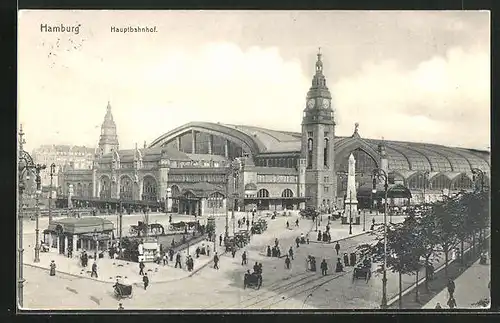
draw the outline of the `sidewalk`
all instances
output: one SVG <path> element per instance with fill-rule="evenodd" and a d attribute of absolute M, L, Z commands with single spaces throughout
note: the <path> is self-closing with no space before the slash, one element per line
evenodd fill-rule
<path fill-rule="evenodd" d="M 61 272 L 78 277 L 85 278 L 106 283 L 115 283 L 117 278 L 125 279 L 126 282 L 132 284 L 142 284 L 142 276 L 139 275 L 139 264 L 135 262 L 114 259 L 110 259 L 105 252 L 105 257 L 97 260 L 98 272 L 99 278 L 93 278 L 90 277 L 93 260 L 89 259 L 88 266 L 85 268 L 81 267 L 79 256 L 81 252 L 78 252 L 71 258 L 58 254 L 53 248 L 52 252 L 40 253 L 40 263 L 34 263 L 33 258 L 33 252 L 24 252 L 24 264 L 29 266 L 41 268 L 48 271 L 51 260 L 54 260 L 57 266 L 56 271 Z M 178 280 L 189 277 L 192 273 L 187 271 L 185 262 L 188 250 L 181 251 L 181 259 L 182 269 L 174 268 L 175 262 L 175 254 L 173 261 L 169 261 L 167 265 L 163 266 L 163 262 L 159 265 L 149 262 L 145 263 L 145 271 L 148 275 L 151 282 L 160 283 L 164 283 Z M 203 267 L 213 259 L 213 248 L 209 258 L 206 254 L 196 258 L 195 251 L 198 246 L 210 243 L 207 241 L 202 241 L 189 247 L 189 253 L 193 258 L 195 271 L 199 268 Z M 89 254 L 93 254 L 90 250 Z"/>
<path fill-rule="evenodd" d="M 488 284 L 490 281 L 490 264 L 486 265 L 480 265 L 478 261 L 462 273 L 459 277 L 454 280 L 456 289 L 454 295 L 458 309 L 478 309 L 483 307 L 473 304 L 484 299 L 490 299 L 490 291 L 488 288 Z M 446 287 L 441 292 L 434 297 L 426 304 L 421 309 L 434 309 L 437 303 L 439 303 L 443 309 L 449 309 L 447 303 L 449 295 Z"/>

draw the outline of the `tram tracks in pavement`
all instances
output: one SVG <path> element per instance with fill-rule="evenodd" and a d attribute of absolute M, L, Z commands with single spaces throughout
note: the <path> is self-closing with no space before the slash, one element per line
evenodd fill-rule
<path fill-rule="evenodd" d="M 270 303 L 265 306 L 259 308 L 268 309 L 272 306 L 279 303 L 284 302 L 292 298 L 301 294 L 306 293 L 310 291 L 315 291 L 322 286 L 329 283 L 334 280 L 343 277 L 352 272 L 352 270 L 341 273 L 333 277 L 330 277 L 323 281 L 308 288 L 301 290 L 290 295 L 286 297 L 279 295 L 274 295 L 265 299 L 258 301 L 244 307 L 244 308 L 248 308 L 268 300 L 273 300 L 271 298 L 282 297 L 276 301 Z M 323 275 L 322 277 L 314 279 L 308 282 L 301 284 L 290 289 L 287 291 L 290 291 L 303 286 L 311 282 L 322 280 L 324 277 Z"/>

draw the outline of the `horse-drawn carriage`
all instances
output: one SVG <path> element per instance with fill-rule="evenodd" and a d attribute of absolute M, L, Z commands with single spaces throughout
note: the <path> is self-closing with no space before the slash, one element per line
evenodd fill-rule
<path fill-rule="evenodd" d="M 131 298 L 132 296 L 132 285 L 128 285 L 122 284 L 117 282 L 113 287 L 114 287 L 114 294 L 118 299 L 127 298 Z"/>
<path fill-rule="evenodd" d="M 197 221 L 190 221 L 186 222 L 182 221 L 180 222 L 175 222 L 170 224 L 169 229 L 171 231 L 185 231 L 187 227 L 187 230 L 191 230 L 197 227 L 198 223 Z"/>
<path fill-rule="evenodd" d="M 262 275 L 258 273 L 254 272 L 252 273 L 246 273 L 244 279 L 244 288 L 249 287 L 255 288 L 256 289 L 260 289 L 260 288 L 262 285 Z"/>
<path fill-rule="evenodd" d="M 146 234 L 146 230 L 148 230 L 150 236 L 151 235 L 164 235 L 165 231 L 164 227 L 160 224 L 156 223 L 149 224 L 147 228 L 146 229 L 146 224 L 140 221 L 139 220 L 138 225 L 131 225 L 129 231 L 130 234 L 139 236 L 144 235 Z"/>
<path fill-rule="evenodd" d="M 371 273 L 372 271 L 371 269 L 372 265 L 370 260 L 369 259 L 365 259 L 362 263 L 360 263 L 354 268 L 353 275 L 353 280 L 362 278 L 366 280 L 368 282 L 371 277 Z"/>
<path fill-rule="evenodd" d="M 260 234 L 267 230 L 267 221 L 263 219 L 259 219 L 251 228 L 252 234 Z"/>

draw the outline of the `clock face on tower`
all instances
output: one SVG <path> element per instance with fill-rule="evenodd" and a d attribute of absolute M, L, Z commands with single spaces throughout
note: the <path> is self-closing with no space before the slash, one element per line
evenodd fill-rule
<path fill-rule="evenodd" d="M 324 109 L 328 109 L 330 105 L 330 101 L 328 99 L 324 98 L 322 102 L 322 105 Z"/>
<path fill-rule="evenodd" d="M 315 100 L 313 99 L 309 99 L 307 103 L 307 107 L 310 108 L 312 108 L 314 106 L 315 102 Z"/>

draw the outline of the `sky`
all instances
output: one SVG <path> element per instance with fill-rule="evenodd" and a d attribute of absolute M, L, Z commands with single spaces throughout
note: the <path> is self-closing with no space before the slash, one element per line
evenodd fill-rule
<path fill-rule="evenodd" d="M 337 136 L 351 136 L 357 121 L 360 135 L 366 138 L 424 142 L 486 150 L 490 145 L 490 16 L 488 11 L 376 11 L 53 11 L 20 11 L 18 19 L 18 122 L 23 124 L 27 151 L 44 144 L 64 144 L 96 147 L 108 100 L 111 105 L 121 148 L 125 149 L 151 142 L 170 130 L 192 121 L 216 122 L 258 126 L 270 129 L 301 132 L 302 112 L 306 106 L 306 95 L 311 83 L 317 51 L 321 47 L 324 70 L 335 111 Z M 112 26 L 119 28 L 130 26 L 157 27 L 155 33 L 111 33 Z M 51 26 L 80 26 L 78 34 L 41 32 L 41 25 Z"/>

